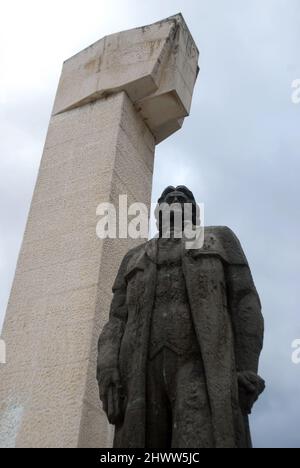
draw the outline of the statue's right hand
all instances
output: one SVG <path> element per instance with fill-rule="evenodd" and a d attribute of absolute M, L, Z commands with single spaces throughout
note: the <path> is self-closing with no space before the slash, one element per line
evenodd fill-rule
<path fill-rule="evenodd" d="M 116 369 L 110 369 L 103 372 L 99 381 L 99 391 L 100 399 L 103 404 L 103 409 L 107 415 L 108 421 L 114 425 L 118 423 L 122 422 L 123 416 L 123 394 L 122 387 L 118 370 Z"/>
<path fill-rule="evenodd" d="M 248 414 L 250 414 L 254 404 L 257 400 L 260 394 L 264 391 L 265 387 L 265 382 L 260 376 L 255 373 L 251 371 L 242 371 L 237 374 L 238 377 L 239 395 L 240 404 L 243 410 Z"/>

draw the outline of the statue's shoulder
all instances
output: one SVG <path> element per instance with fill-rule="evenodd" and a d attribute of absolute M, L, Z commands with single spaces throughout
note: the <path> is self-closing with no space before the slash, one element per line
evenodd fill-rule
<path fill-rule="evenodd" d="M 133 258 L 137 257 L 141 254 L 144 253 L 149 243 L 149 241 L 147 241 L 129 250 L 124 257 L 124 260 L 130 261 Z"/>
<path fill-rule="evenodd" d="M 121 262 L 116 279 L 115 279 L 112 290 L 114 291 L 117 289 L 122 287 L 124 283 L 124 279 L 128 274 L 130 270 L 134 267 L 137 262 L 138 258 L 142 256 L 146 248 L 147 242 L 139 245 L 131 249 L 126 253 Z"/>
<path fill-rule="evenodd" d="M 125 255 L 122 261 L 120 269 L 121 270 L 126 273 L 126 271 L 134 266 L 144 254 L 148 246 L 149 242 L 150 241 L 147 241 L 135 247 L 130 249 Z"/>
<path fill-rule="evenodd" d="M 237 237 L 233 231 L 227 226 L 205 226 L 204 230 L 205 232 L 205 238 L 211 235 L 221 240 L 231 240 L 233 241 L 237 239 Z"/>
<path fill-rule="evenodd" d="M 233 264 L 247 264 L 247 260 L 243 251 L 242 247 L 238 238 L 235 234 L 229 227 L 225 226 L 208 226 L 204 228 L 204 250 L 216 251 L 226 262 Z"/>

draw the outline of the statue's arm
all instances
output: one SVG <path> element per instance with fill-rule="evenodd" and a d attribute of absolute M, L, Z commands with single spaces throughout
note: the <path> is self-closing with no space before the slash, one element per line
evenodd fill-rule
<path fill-rule="evenodd" d="M 255 287 L 248 264 L 240 265 L 229 265 L 227 268 L 227 284 L 230 310 L 233 329 L 237 377 L 238 377 L 240 405 L 246 413 L 251 413 L 252 407 L 254 403 L 265 388 L 265 384 L 262 378 L 258 374 L 258 368 L 259 358 L 263 344 L 264 324 L 259 297 Z"/>
<path fill-rule="evenodd" d="M 125 275 L 128 255 L 126 255 L 123 260 L 119 269 L 113 288 L 113 297 L 110 309 L 109 318 L 100 335 L 98 343 L 97 375 L 100 397 L 103 403 L 103 408 L 107 414 L 109 421 L 114 425 L 121 414 L 120 401 L 121 387 L 118 362 L 120 346 L 127 320 L 126 291 L 126 284 Z"/>
<path fill-rule="evenodd" d="M 245 413 L 250 413 L 253 405 L 262 391 L 264 390 L 265 384 L 263 380 L 258 375 L 258 369 L 259 359 L 263 344 L 264 326 L 260 300 L 254 284 L 250 269 L 245 255 L 238 239 L 232 231 L 226 227 L 222 227 L 220 233 L 227 258 L 227 262 L 225 268 L 228 304 L 231 318 L 234 336 L 234 346 L 237 376 L 239 387 L 240 404 Z"/>
<path fill-rule="evenodd" d="M 237 371 L 251 371 L 257 374 L 259 358 L 262 349 L 264 329 L 264 324 L 259 297 L 254 284 L 250 270 L 248 265 L 229 265 L 227 268 L 227 285 L 230 309 L 235 341 L 235 352 Z"/>

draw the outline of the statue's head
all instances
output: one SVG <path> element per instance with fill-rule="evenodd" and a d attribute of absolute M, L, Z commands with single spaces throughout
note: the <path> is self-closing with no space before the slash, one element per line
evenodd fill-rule
<path fill-rule="evenodd" d="M 155 211 L 155 217 L 160 236 L 161 236 L 164 231 L 168 230 L 168 225 L 166 228 L 166 222 L 168 222 L 171 232 L 173 229 L 177 219 L 177 224 L 180 216 L 181 221 L 179 226 L 175 227 L 183 231 L 185 223 L 189 222 L 191 225 L 195 226 L 199 224 L 199 208 L 195 200 L 193 193 L 184 185 L 180 185 L 176 187 L 170 185 L 164 190 L 159 198 Z"/>

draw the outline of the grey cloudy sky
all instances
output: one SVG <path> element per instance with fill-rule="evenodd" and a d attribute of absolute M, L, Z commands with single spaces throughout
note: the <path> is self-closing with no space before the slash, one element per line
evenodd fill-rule
<path fill-rule="evenodd" d="M 200 74 L 196 85 L 191 115 L 185 122 L 183 129 L 157 147 L 153 192 L 153 201 L 167 184 L 186 184 L 193 190 L 197 200 L 205 203 L 205 224 L 226 224 L 238 234 L 247 254 L 262 302 L 266 325 L 265 347 L 262 355 L 260 372 L 267 381 L 267 389 L 257 406 L 251 420 L 255 447 L 300 447 L 300 366 L 291 363 L 292 341 L 300 337 L 299 290 L 300 264 L 299 233 L 300 229 L 299 188 L 300 106 L 291 102 L 291 82 L 300 77 L 300 2 L 296 0 L 253 0 L 247 3 L 236 0 L 152 0 L 148 2 L 135 1 L 67 0 L 21 1 L 2 2 L 0 25 L 0 193 L 0 326 L 4 314 L 40 159 L 52 105 L 63 60 L 106 34 L 150 23 L 181 11 L 200 50 Z"/>

